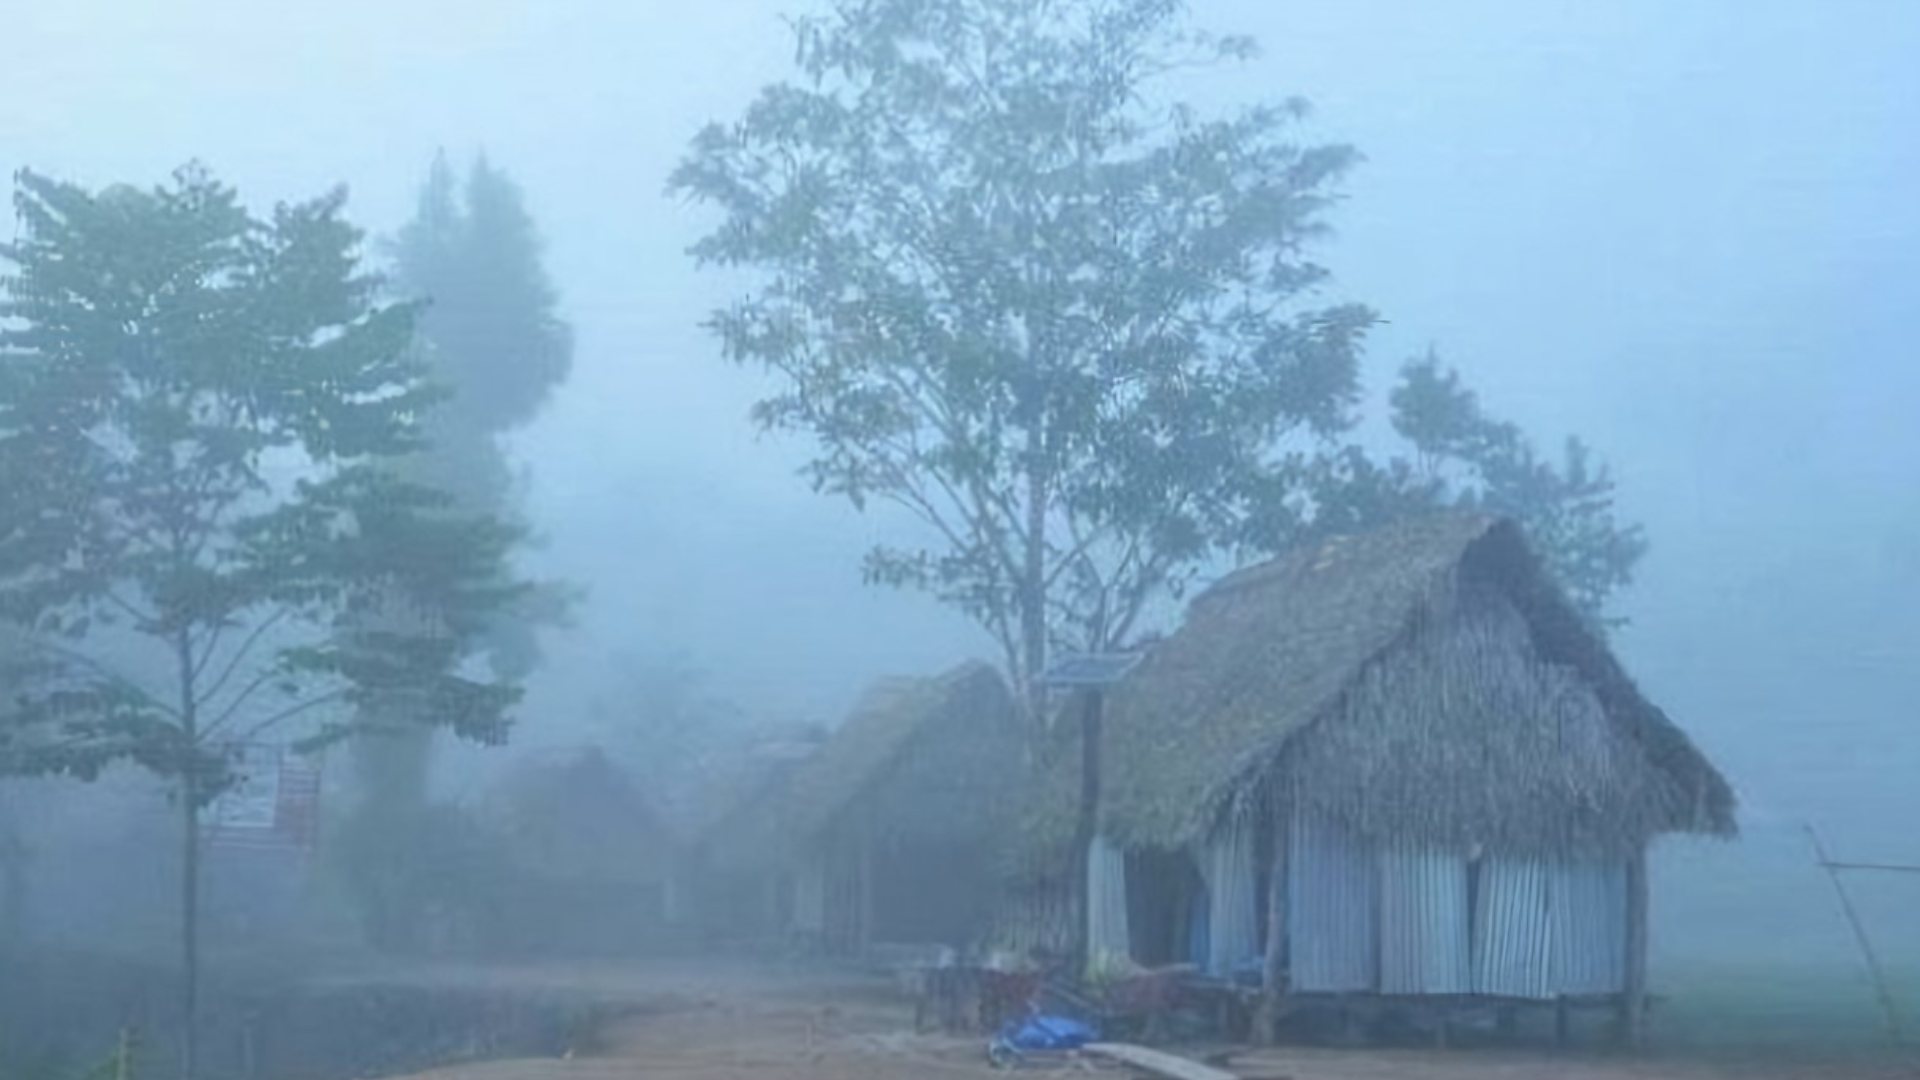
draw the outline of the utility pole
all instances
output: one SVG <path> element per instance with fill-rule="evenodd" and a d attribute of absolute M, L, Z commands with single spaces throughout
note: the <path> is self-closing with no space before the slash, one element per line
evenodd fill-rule
<path fill-rule="evenodd" d="M 1102 781 L 1101 749 L 1104 736 L 1105 697 L 1109 688 L 1122 680 L 1140 660 L 1139 653 L 1091 653 L 1062 659 L 1042 675 L 1041 682 L 1045 688 L 1078 690 L 1082 695 L 1080 795 L 1074 842 L 1073 901 L 1074 926 L 1072 956 L 1076 976 L 1085 976 L 1091 959 L 1092 892 L 1090 879 L 1092 847 L 1098 832 Z"/>

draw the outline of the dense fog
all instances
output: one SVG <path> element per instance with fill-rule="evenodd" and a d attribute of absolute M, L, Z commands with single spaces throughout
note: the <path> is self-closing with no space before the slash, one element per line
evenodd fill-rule
<path fill-rule="evenodd" d="M 1642 527 L 1647 552 L 1608 603 L 1622 665 L 1728 779 L 1739 797 L 1739 839 L 1666 838 L 1653 854 L 1653 991 L 1725 1043 L 1779 1036 L 1778 1017 L 1801 1016 L 1807 1038 L 1873 1042 L 1883 1021 L 1857 944 L 1807 841 L 1811 822 L 1835 859 L 1920 865 L 1920 722 L 1920 430 L 1909 320 L 1920 299 L 1920 7 L 1877 3 L 1454 3 L 1192 0 L 1193 24 L 1259 40 L 1252 60 L 1174 71 L 1161 90 L 1207 111 L 1299 96 L 1312 106 L 1289 138 L 1357 148 L 1309 254 L 1329 271 L 1312 304 L 1366 303 L 1382 320 L 1365 335 L 1353 441 L 1390 451 L 1387 397 L 1403 364 L 1431 351 L 1550 458 L 1574 435 L 1611 471 L 1617 519 Z M 479 746 L 436 733 L 429 767 L 435 800 L 483 806 L 526 772 L 597 746 L 625 777 L 579 814 L 591 833 L 644 804 L 664 818 L 709 816 L 706 749 L 714 742 L 815 737 L 841 723 L 873 680 L 1003 660 L 999 645 L 963 613 L 925 593 L 863 583 L 862 558 L 877 543 L 926 544 L 927 528 L 896 507 L 815 493 L 800 471 L 814 449 L 805 433 L 760 431 L 749 411 L 780 379 L 725 359 L 702 319 L 760 281 L 751 268 L 698 268 L 687 250 L 722 222 L 714 204 L 668 186 L 703 125 L 740 116 L 764 85 L 793 76 L 795 3 L 432 3 L 75 0 L 8 11 L 0 76 L 0 164 L 94 189 L 157 185 L 186 161 L 200 161 L 257 213 L 346 184 L 344 218 L 368 232 L 362 253 L 377 267 L 416 209 L 437 152 L 461 178 L 481 157 L 520 189 L 573 350 L 570 368 L 526 421 L 501 428 L 512 507 L 533 533 L 515 565 L 578 592 L 567 621 L 546 626 L 505 746 Z M 171 958 L 174 886 L 167 870 L 173 821 L 162 782 L 120 765 L 96 782 L 20 779 L 2 793 L 26 858 L 27 936 Z M 1903 1007 L 1920 1022 L 1920 874 L 1864 873 L 1845 880 Z M 324 754 L 322 812 L 341 811 L 356 799 L 352 746 Z M 215 909 L 233 890 L 306 888 L 275 871 L 208 882 Z M 295 934 L 357 950 L 350 918 L 333 911 Z M 1143 630 L 1172 631 L 1185 597 L 1151 607 Z M 1194 589 L 1229 568 L 1211 559 Z"/>

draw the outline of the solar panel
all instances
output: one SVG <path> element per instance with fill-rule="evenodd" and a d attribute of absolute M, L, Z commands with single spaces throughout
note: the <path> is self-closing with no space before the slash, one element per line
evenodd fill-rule
<path fill-rule="evenodd" d="M 1051 687 L 1103 687 L 1118 682 L 1140 661 L 1141 654 L 1132 652 L 1075 655 L 1059 660 L 1042 674 L 1041 683 Z"/>

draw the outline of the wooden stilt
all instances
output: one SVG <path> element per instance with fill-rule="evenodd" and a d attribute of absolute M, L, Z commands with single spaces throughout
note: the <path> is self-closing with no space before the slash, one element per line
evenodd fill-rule
<path fill-rule="evenodd" d="M 1644 1022 L 1647 997 L 1648 905 L 1649 891 L 1647 877 L 1646 849 L 1642 844 L 1630 858 L 1627 873 L 1627 891 L 1625 976 L 1619 1026 L 1621 1040 L 1628 1048 L 1639 1049 L 1644 1045 Z"/>
<path fill-rule="evenodd" d="M 1272 1045 L 1278 1038 L 1285 944 L 1286 824 L 1281 815 L 1271 815 L 1273 823 L 1272 858 L 1268 876 L 1267 905 L 1267 939 L 1262 968 L 1262 988 L 1252 1034 L 1253 1041 L 1262 1045 Z"/>
<path fill-rule="evenodd" d="M 859 844 L 858 880 L 859 896 L 858 902 L 859 920 L 856 939 L 857 948 L 860 954 L 865 955 L 874 939 L 875 899 L 873 844 L 869 830 L 862 829 Z"/>
<path fill-rule="evenodd" d="M 1503 1038 L 1510 1039 L 1518 1033 L 1518 1009 L 1511 1005 L 1503 1005 L 1497 1008 L 1495 1020 L 1496 1030 Z"/>

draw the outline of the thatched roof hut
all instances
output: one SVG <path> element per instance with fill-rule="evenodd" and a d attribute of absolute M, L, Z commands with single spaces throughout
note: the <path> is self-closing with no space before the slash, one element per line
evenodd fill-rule
<path fill-rule="evenodd" d="M 990 858 L 1008 823 L 1007 809 L 1025 788 L 1022 733 L 1011 693 L 994 668 L 971 662 L 932 678 L 894 678 L 875 684 L 820 748 L 738 815 L 715 841 L 715 860 L 724 868 L 777 867 L 793 875 L 789 917 L 796 929 L 849 949 L 876 940 L 943 940 L 963 933 L 987 906 L 991 888 Z"/>
<path fill-rule="evenodd" d="M 1231 574 L 1196 599 L 1183 626 L 1153 649 L 1112 698 L 1106 715 L 1104 830 L 1122 843 L 1170 848 L 1205 836 L 1229 804 L 1277 773 L 1297 795 L 1363 834 L 1542 851 L 1604 847 L 1628 850 L 1661 831 L 1732 832 L 1733 792 L 1682 731 L 1642 695 L 1599 636 L 1546 577 L 1515 524 L 1484 515 L 1440 514 L 1325 542 Z"/>
<path fill-rule="evenodd" d="M 515 763 L 488 791 L 482 805 L 484 818 L 516 868 L 547 880 L 585 880 L 609 882 L 657 882 L 665 877 L 671 854 L 672 837 L 652 806 L 627 775 L 596 747 L 533 757 Z"/>
<path fill-rule="evenodd" d="M 523 758 L 489 788 L 480 805 L 480 818 L 498 861 L 474 900 L 488 912 L 478 932 L 482 942 L 495 950 L 611 955 L 656 948 L 660 938 L 665 884 L 673 863 L 673 840 L 651 804 L 623 771 L 596 748 Z"/>
<path fill-rule="evenodd" d="M 711 752 L 682 765 L 681 797 L 669 802 L 667 819 L 676 841 L 674 867 L 666 886 L 665 919 L 678 927 L 721 938 L 754 938 L 768 933 L 777 923 L 778 868 L 743 856 L 762 849 L 770 837 L 763 825 L 797 766 L 818 752 L 826 733 L 811 725 L 763 729 L 752 738 Z"/>
<path fill-rule="evenodd" d="M 1665 714 L 1643 696 L 1594 630 L 1549 580 L 1514 523 L 1483 515 L 1447 512 L 1317 544 L 1229 575 L 1196 599 L 1179 630 L 1154 646 L 1107 700 L 1100 758 L 1103 777 L 1094 877 L 1107 873 L 1111 925 L 1126 927 L 1125 873 L 1165 876 L 1141 861 L 1158 853 L 1188 853 L 1208 896 L 1192 902 L 1211 909 L 1211 958 L 1195 957 L 1222 974 L 1265 938 L 1276 976 L 1286 955 L 1294 989 L 1534 996 L 1587 991 L 1627 994 L 1645 945 L 1632 946 L 1646 842 L 1664 832 L 1732 833 L 1735 801 L 1730 786 Z M 1072 832 L 1079 754 L 1069 749 L 1050 772 L 1034 824 L 1043 848 L 1061 852 Z M 1517 944 L 1487 959 L 1474 952 L 1510 935 Z M 1106 944 L 1120 951 L 1139 941 L 1138 925 Z"/>
<path fill-rule="evenodd" d="M 783 785 L 792 769 L 818 751 L 828 735 L 823 727 L 796 724 L 766 727 L 686 761 L 675 768 L 679 790 L 663 801 L 660 812 L 680 844 L 690 848 L 705 848 L 735 827 L 742 816 L 756 811 L 757 804 Z"/>
<path fill-rule="evenodd" d="M 717 839 L 723 861 L 733 863 L 778 861 L 806 850 L 840 826 L 858 821 L 883 833 L 909 839 L 953 831 L 970 832 L 981 815 L 983 797 L 1018 790 L 1020 733 L 1010 692 L 991 666 L 973 661 L 935 677 L 894 677 L 875 682 L 860 698 L 849 715 L 811 756 L 796 763 L 780 781 L 739 812 L 728 835 Z M 933 770 L 923 767 L 941 749 L 952 749 Z"/>

